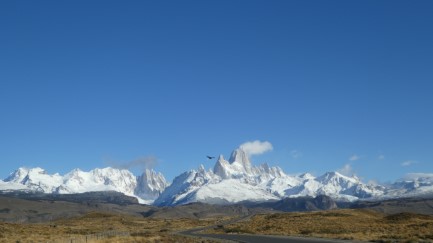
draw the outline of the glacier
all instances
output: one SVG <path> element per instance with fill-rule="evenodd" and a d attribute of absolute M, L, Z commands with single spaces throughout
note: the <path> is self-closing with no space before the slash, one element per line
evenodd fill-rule
<path fill-rule="evenodd" d="M 250 161 L 248 154 L 240 148 L 232 152 L 229 160 L 225 160 L 222 155 L 219 156 L 213 170 L 206 171 L 202 164 L 197 170 L 191 170 L 182 174 L 174 179 L 172 184 L 166 188 L 154 202 L 155 205 L 166 206 L 197 202 L 224 204 L 236 203 L 244 201 L 258 201 L 277 200 L 289 197 L 327 195 L 336 199 L 350 201 L 357 200 L 361 198 L 369 198 L 382 196 L 384 192 L 382 187 L 364 184 L 356 177 L 351 177 L 345 176 L 337 172 L 328 172 L 321 176 L 315 177 L 308 173 L 300 175 L 287 175 L 280 167 L 271 167 L 266 163 L 259 166 L 253 166 Z"/>
<path fill-rule="evenodd" d="M 49 174 L 41 168 L 19 168 L 2 181 L 0 179 L 0 191 L 23 190 L 59 194 L 69 194 L 96 191 L 117 191 L 129 196 L 136 197 L 140 203 L 161 206 L 170 206 L 198 202 L 214 204 L 229 204 L 245 202 L 259 202 L 297 197 L 326 195 L 341 201 L 370 200 L 428 195 L 433 195 L 433 174 L 423 173 L 413 173 L 391 184 L 385 185 L 370 184 L 364 183 L 357 177 L 344 175 L 338 172 L 327 172 L 317 177 L 307 173 L 296 175 L 286 174 L 279 166 L 272 167 L 265 163 L 257 166 L 252 164 L 247 153 L 239 148 L 234 150 L 227 161 L 221 154 L 212 169 L 206 169 L 202 164 L 198 168 L 187 171 L 174 178 L 173 182 L 169 184 L 161 173 L 147 169 L 140 175 L 136 176 L 126 169 L 108 168 L 99 168 L 86 172 L 79 169 L 75 169 L 64 175 L 57 174 Z"/>
<path fill-rule="evenodd" d="M 27 168 L 21 167 L 9 175 L 4 181 L 0 182 L 0 190 L 26 190 L 45 193 L 68 194 L 98 191 L 115 191 L 120 192 L 126 195 L 136 197 L 140 203 L 147 204 L 151 204 L 160 193 L 167 187 L 167 183 L 163 175 L 152 170 L 146 169 L 141 176 L 137 177 L 127 170 L 108 167 L 100 169 L 99 168 L 86 172 L 79 169 L 75 169 L 64 175 L 56 174 L 51 175 L 41 168 Z"/>

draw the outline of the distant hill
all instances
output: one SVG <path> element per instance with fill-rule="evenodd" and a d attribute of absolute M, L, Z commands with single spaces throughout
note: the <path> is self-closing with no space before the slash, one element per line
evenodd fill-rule
<path fill-rule="evenodd" d="M 93 203 L 91 204 L 100 203 L 108 203 L 121 205 L 138 204 L 139 202 L 137 198 L 129 196 L 127 196 L 122 193 L 114 191 L 87 192 L 83 193 L 71 194 L 51 194 L 29 191 L 10 191 L 8 192 L 0 192 L 0 196 L 12 197 L 17 198 L 28 200 L 60 201 L 80 203 Z"/>
<path fill-rule="evenodd" d="M 346 207 L 358 209 L 359 208 L 363 208 L 370 209 L 387 214 L 395 214 L 403 212 L 413 213 L 420 214 L 433 215 L 433 196 L 429 197 L 422 197 L 402 198 L 382 200 L 372 201 L 360 201 L 354 202 L 349 205 L 345 205 Z"/>

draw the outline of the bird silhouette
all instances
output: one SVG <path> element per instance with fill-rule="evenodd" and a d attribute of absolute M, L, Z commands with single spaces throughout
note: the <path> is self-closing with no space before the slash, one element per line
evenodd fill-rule
<path fill-rule="evenodd" d="M 209 159 L 214 159 L 216 157 L 212 156 L 205 156 Z"/>

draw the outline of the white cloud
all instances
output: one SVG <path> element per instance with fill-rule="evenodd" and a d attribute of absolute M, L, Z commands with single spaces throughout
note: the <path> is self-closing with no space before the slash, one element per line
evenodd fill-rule
<path fill-rule="evenodd" d="M 347 176 L 351 176 L 355 174 L 353 169 L 351 165 L 352 164 L 346 164 L 340 169 L 336 171 L 339 172 L 339 173 Z"/>
<path fill-rule="evenodd" d="M 419 162 L 411 160 L 408 160 L 403 162 L 402 161 L 401 166 L 407 167 L 405 166 L 410 166 Z"/>
<path fill-rule="evenodd" d="M 262 154 L 269 151 L 273 150 L 273 147 L 271 143 L 267 141 L 262 142 L 258 140 L 253 141 L 245 142 L 238 147 L 245 151 L 248 155 L 252 156 L 253 155 L 257 155 Z"/>
<path fill-rule="evenodd" d="M 301 157 L 302 157 L 302 153 L 300 151 L 296 150 L 292 150 L 291 152 L 290 150 L 290 154 L 292 158 L 297 159 Z"/>
<path fill-rule="evenodd" d="M 109 161 L 106 163 L 110 166 L 121 169 L 128 169 L 137 168 L 141 170 L 150 169 L 154 168 L 158 163 L 158 159 L 156 157 L 152 156 L 143 156 L 131 161 L 124 162 L 114 161 Z"/>
<path fill-rule="evenodd" d="M 356 154 L 352 155 L 349 159 L 351 161 L 355 161 L 360 159 L 361 158 L 357 155 Z"/>
<path fill-rule="evenodd" d="M 380 185 L 378 181 L 376 180 L 370 180 L 366 183 L 369 185 L 376 186 Z"/>
<path fill-rule="evenodd" d="M 380 160 L 384 160 L 385 158 L 386 157 L 382 154 L 378 156 L 379 161 Z"/>
<path fill-rule="evenodd" d="M 420 178 L 429 178 L 433 179 L 433 173 L 409 173 L 405 175 L 404 179 L 409 180 L 414 180 Z"/>

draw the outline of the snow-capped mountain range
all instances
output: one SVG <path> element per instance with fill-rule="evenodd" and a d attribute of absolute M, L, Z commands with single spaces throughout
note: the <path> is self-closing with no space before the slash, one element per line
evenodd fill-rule
<path fill-rule="evenodd" d="M 338 200 L 353 201 L 361 199 L 375 199 L 425 195 L 433 194 L 433 174 L 410 174 L 405 178 L 386 186 L 363 183 L 357 176 L 346 176 L 336 172 L 328 172 L 318 177 L 307 173 L 299 175 L 286 175 L 281 168 L 263 164 L 259 166 L 252 165 L 246 152 L 241 149 L 236 149 L 231 155 L 229 161 L 220 155 L 213 169 L 206 170 L 202 164 L 197 170 L 187 171 L 176 177 L 169 186 L 163 175 L 152 170 L 145 170 L 142 175 L 136 177 L 129 170 L 110 168 L 96 169 L 86 172 L 76 169 L 64 175 L 55 174 L 50 175 L 40 168 L 19 168 L 3 181 L 0 180 L 0 190 L 28 190 L 49 193 L 67 194 L 94 191 L 117 191 L 129 196 L 134 196 L 142 203 L 164 206 L 183 204 L 193 202 L 202 202 L 216 204 L 227 204 L 245 201 L 256 201 L 277 200 L 289 197 L 327 195 Z"/>
<path fill-rule="evenodd" d="M 133 175 L 130 171 L 123 169 L 109 168 L 97 169 L 86 172 L 76 169 L 62 176 L 57 173 L 52 175 L 46 173 L 46 171 L 40 168 L 19 168 L 8 176 L 4 181 L 0 181 L 0 190 L 27 190 L 48 193 L 66 194 L 79 193 L 94 191 L 117 191 L 129 196 L 136 197 L 140 203 L 144 203 L 148 204 L 152 203 L 167 186 L 167 183 L 163 175 L 152 170 L 145 170 L 141 176 L 137 177 Z"/>

